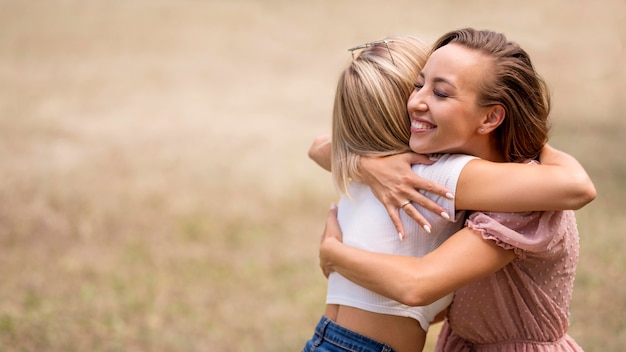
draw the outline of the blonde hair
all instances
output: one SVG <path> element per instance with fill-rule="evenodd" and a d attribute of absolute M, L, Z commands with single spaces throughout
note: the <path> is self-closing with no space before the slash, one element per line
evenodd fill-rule
<path fill-rule="evenodd" d="M 410 125 L 407 109 L 407 102 L 431 48 L 415 37 L 404 35 L 387 37 L 388 42 L 369 46 L 362 50 L 358 55 L 342 72 L 339 77 L 334 103 L 332 129 L 332 171 L 335 184 L 341 193 L 347 193 L 349 181 L 358 177 L 358 161 L 360 156 L 365 155 L 387 156 L 409 151 Z"/>

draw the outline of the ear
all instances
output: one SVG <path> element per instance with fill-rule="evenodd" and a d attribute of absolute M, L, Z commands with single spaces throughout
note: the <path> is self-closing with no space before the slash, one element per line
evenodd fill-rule
<path fill-rule="evenodd" d="M 502 105 L 496 104 L 497 105 L 490 106 L 486 112 L 486 114 L 481 124 L 479 129 L 480 133 L 486 134 L 490 133 L 494 130 L 503 122 L 506 115 L 506 111 Z"/>

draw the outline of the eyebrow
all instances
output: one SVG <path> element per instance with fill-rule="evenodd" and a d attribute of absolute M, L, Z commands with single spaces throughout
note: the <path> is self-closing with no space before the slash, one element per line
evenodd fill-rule
<path fill-rule="evenodd" d="M 444 83 L 456 88 L 456 86 L 450 81 L 444 78 L 440 77 L 435 77 L 434 79 L 433 77 L 433 82 L 438 83 Z M 422 79 L 425 79 L 425 76 L 422 70 L 421 72 L 420 70 L 419 75 Z"/>

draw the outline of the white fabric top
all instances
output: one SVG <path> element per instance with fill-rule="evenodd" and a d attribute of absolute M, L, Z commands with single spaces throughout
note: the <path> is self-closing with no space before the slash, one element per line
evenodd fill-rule
<path fill-rule="evenodd" d="M 406 235 L 403 241 L 399 240 L 397 232 L 384 207 L 373 194 L 367 185 L 353 181 L 349 187 L 350 197 L 343 196 L 338 205 L 338 218 L 345 244 L 358 248 L 375 252 L 420 257 L 432 251 L 464 225 L 465 211 L 455 212 L 454 200 L 421 191 L 425 195 L 439 204 L 451 215 L 451 220 L 447 221 L 440 216 L 414 204 L 432 226 L 432 234 L 428 233 L 418 224 L 402 211 L 400 213 Z M 377 313 L 409 317 L 418 320 L 423 329 L 427 331 L 430 323 L 437 314 L 448 306 L 452 299 L 452 294 L 441 299 L 428 306 L 418 307 L 409 307 L 364 288 L 348 280 L 334 271 L 329 277 L 326 303 L 349 306 Z M 440 156 L 438 161 L 431 165 L 413 165 L 413 171 L 417 174 L 455 191 L 459 175 L 464 166 L 476 157 L 456 154 L 445 154 Z"/>

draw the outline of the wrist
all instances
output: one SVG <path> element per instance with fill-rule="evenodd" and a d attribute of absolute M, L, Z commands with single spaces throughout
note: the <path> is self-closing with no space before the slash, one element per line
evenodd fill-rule
<path fill-rule="evenodd" d="M 320 249 L 320 259 L 327 267 L 332 267 L 333 263 L 331 259 L 337 249 L 337 245 L 341 245 L 341 242 L 337 239 L 333 237 L 328 237 L 330 238 L 325 238 L 321 244 Z"/>

